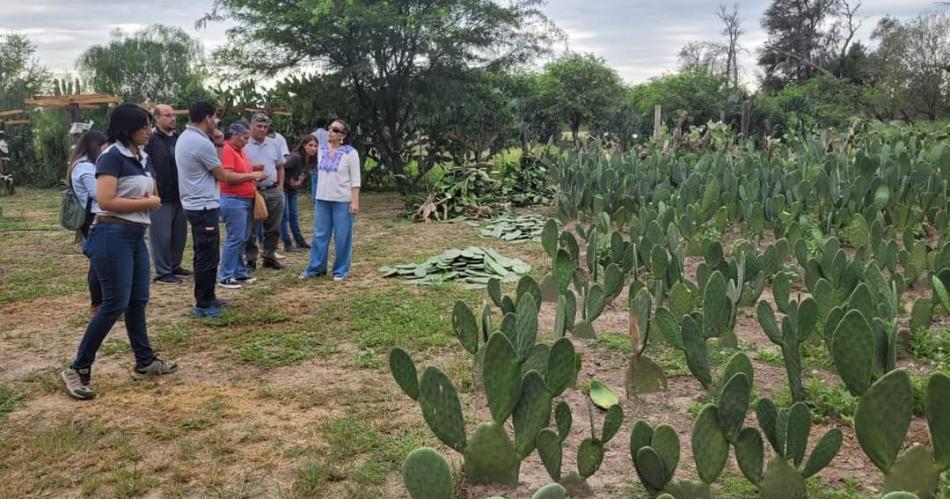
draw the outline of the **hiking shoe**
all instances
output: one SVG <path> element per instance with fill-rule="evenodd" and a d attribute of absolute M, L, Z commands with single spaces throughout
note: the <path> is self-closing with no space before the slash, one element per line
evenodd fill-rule
<path fill-rule="evenodd" d="M 194 307 L 193 314 L 195 318 L 211 318 L 216 319 L 221 318 L 221 313 L 219 308 L 212 303 L 212 306 L 206 307 Z"/>
<path fill-rule="evenodd" d="M 183 283 L 181 279 L 175 275 L 171 274 L 164 276 L 156 277 L 153 281 L 157 283 L 168 284 L 178 284 Z"/>
<path fill-rule="evenodd" d="M 195 273 L 193 271 L 180 267 L 179 267 L 173 271 L 173 274 L 177 276 L 184 277 L 191 276 Z"/>
<path fill-rule="evenodd" d="M 257 281 L 257 279 L 251 276 L 245 276 L 241 277 L 237 277 L 236 280 L 241 283 L 244 284 L 248 284 L 253 283 Z"/>
<path fill-rule="evenodd" d="M 132 374 L 133 379 L 140 380 L 153 376 L 158 376 L 170 374 L 176 372 L 178 367 L 175 362 L 162 360 L 156 357 L 151 363 L 146 366 L 137 366 L 133 369 Z"/>
<path fill-rule="evenodd" d="M 61 372 L 61 377 L 65 384 L 68 394 L 74 398 L 81 400 L 89 400 L 94 398 L 95 394 L 89 385 L 92 371 L 88 368 L 78 370 L 68 367 Z"/>
<path fill-rule="evenodd" d="M 221 287 L 227 289 L 239 289 L 242 287 L 241 283 L 237 280 L 233 278 L 227 278 L 227 279 L 219 281 L 218 284 Z"/>
<path fill-rule="evenodd" d="M 299 249 L 310 249 L 310 244 L 305 241 L 298 241 L 296 244 Z"/>
<path fill-rule="evenodd" d="M 263 261 L 263 267 L 272 269 L 279 270 L 283 269 L 283 265 L 277 261 L 268 259 Z M 275 257 L 278 257 L 277 253 L 274 253 Z"/>
<path fill-rule="evenodd" d="M 232 305 L 231 303 L 227 301 L 214 298 L 211 303 L 212 303 L 212 307 L 215 307 L 219 309 L 222 309 L 231 307 Z"/>
<path fill-rule="evenodd" d="M 275 251 L 273 255 L 275 259 L 283 259 L 288 258 L 284 255 L 280 254 Z M 265 259 L 264 266 L 264 267 L 268 267 L 267 262 Z"/>

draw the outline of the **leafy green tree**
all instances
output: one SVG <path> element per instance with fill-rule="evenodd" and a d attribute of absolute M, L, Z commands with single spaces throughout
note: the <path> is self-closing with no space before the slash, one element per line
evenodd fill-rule
<path fill-rule="evenodd" d="M 821 65 L 828 53 L 827 36 L 823 29 L 827 21 L 835 12 L 837 0 L 773 0 L 763 15 L 762 24 L 769 37 L 761 49 L 758 62 L 765 72 L 762 85 L 765 90 L 777 90 L 790 83 L 802 82 L 819 73 L 824 69 Z"/>
<path fill-rule="evenodd" d="M 542 74 L 541 95 L 550 113 L 559 117 L 567 123 L 576 144 L 580 127 L 609 119 L 612 110 L 618 104 L 623 93 L 623 83 L 616 71 L 606 65 L 604 60 L 591 54 L 582 55 L 569 53 L 545 66 Z"/>
<path fill-rule="evenodd" d="M 372 146 L 367 155 L 383 162 L 392 172 L 405 178 L 406 166 L 413 152 L 412 138 L 420 135 L 416 118 L 417 105 L 428 80 L 442 78 L 466 67 L 507 67 L 528 61 L 544 51 L 557 33 L 540 10 L 541 0 L 519 0 L 504 3 L 494 0 L 449 0 L 438 2 L 423 0 L 286 0 L 276 4 L 257 0 L 218 0 L 208 19 L 229 18 L 237 22 L 237 27 L 228 30 L 232 44 L 216 53 L 219 60 L 245 72 L 250 71 L 265 75 L 309 64 L 317 65 L 325 75 L 338 75 L 355 98 L 361 116 L 352 119 L 367 124 Z"/>
<path fill-rule="evenodd" d="M 745 99 L 745 92 L 741 89 L 728 89 L 726 77 L 698 68 L 654 78 L 643 84 L 635 86 L 632 91 L 631 99 L 641 115 L 640 131 L 643 135 L 652 133 L 652 118 L 655 105 L 662 105 L 663 115 L 668 117 L 667 125 L 671 127 L 677 123 L 672 122 L 672 118 L 684 115 L 688 125 L 699 125 L 711 121 L 718 121 L 721 113 L 725 113 L 729 119 L 737 117 L 741 101 Z"/>
<path fill-rule="evenodd" d="M 160 102 L 185 105 L 191 100 L 205 96 L 202 86 L 206 75 L 202 45 L 180 28 L 160 25 L 154 25 L 140 31 L 127 33 L 118 30 L 113 32 L 111 41 L 104 45 L 94 45 L 82 53 L 78 59 L 77 66 L 84 78 L 95 91 L 117 95 L 126 100 L 140 102 Z"/>
<path fill-rule="evenodd" d="M 50 72 L 35 59 L 36 46 L 25 35 L 14 32 L 0 34 L 0 109 L 5 109 L 22 106 L 24 98 L 39 92 L 50 81 Z"/>

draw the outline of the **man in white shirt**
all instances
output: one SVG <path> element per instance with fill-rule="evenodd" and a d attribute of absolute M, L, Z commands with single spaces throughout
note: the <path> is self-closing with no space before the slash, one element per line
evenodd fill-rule
<path fill-rule="evenodd" d="M 264 172 L 264 178 L 257 182 L 257 189 L 264 198 L 269 215 L 263 222 L 262 258 L 264 267 L 278 270 L 284 267 L 278 262 L 275 254 L 280 237 L 280 224 L 283 213 L 283 201 L 284 168 L 285 160 L 284 153 L 278 141 L 267 136 L 270 120 L 265 113 L 256 113 L 251 120 L 251 132 L 250 139 L 244 148 L 245 154 L 255 169 Z M 250 236 L 245 247 L 245 254 L 248 270 L 256 269 L 259 250 L 255 231 L 251 231 Z"/>

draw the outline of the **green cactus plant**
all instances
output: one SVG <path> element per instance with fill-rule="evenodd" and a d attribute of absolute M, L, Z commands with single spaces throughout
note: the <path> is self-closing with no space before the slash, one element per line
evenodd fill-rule
<path fill-rule="evenodd" d="M 571 495 L 583 496 L 592 494 L 586 480 L 598 470 L 603 460 L 606 447 L 620 429 L 624 417 L 622 409 L 619 404 L 611 406 L 605 413 L 601 435 L 597 434 L 593 407 L 588 398 L 587 405 L 591 428 L 591 435 L 582 441 L 577 452 L 577 471 L 564 475 L 561 469 L 563 446 L 571 427 L 571 415 L 569 406 L 562 401 L 555 410 L 558 427 L 558 433 L 546 428 L 538 433 L 536 440 L 538 453 L 550 477 L 567 488 Z"/>
<path fill-rule="evenodd" d="M 806 399 L 807 395 L 802 382 L 802 374 L 800 345 L 810 336 L 815 329 L 818 319 L 818 308 L 816 302 L 811 298 L 806 298 L 800 302 L 791 301 L 786 305 L 787 315 L 783 318 L 781 329 L 777 325 L 774 313 L 770 305 L 764 301 L 760 301 L 757 307 L 757 315 L 759 323 L 769 339 L 781 348 L 782 353 L 793 401 L 801 401 Z"/>
<path fill-rule="evenodd" d="M 631 346 L 631 354 L 625 376 L 625 385 L 627 397 L 632 398 L 637 394 L 652 393 L 666 390 L 666 379 L 661 366 L 643 354 L 648 344 L 651 327 L 651 295 L 645 288 L 641 288 L 636 295 L 630 298 L 630 316 L 629 327 Z"/>
<path fill-rule="evenodd" d="M 764 471 L 765 451 L 759 430 L 747 427 L 742 430 L 735 446 L 736 460 L 744 476 L 759 488 L 760 497 L 767 499 L 792 498 L 807 498 L 805 480 L 817 473 L 831 462 L 841 448 L 842 432 L 836 427 L 825 433 L 813 448 L 807 460 L 805 458 L 811 425 L 811 414 L 804 402 L 797 402 L 788 409 L 777 409 L 769 399 L 760 399 L 756 409 L 761 431 L 765 434 L 774 452 Z"/>
<path fill-rule="evenodd" d="M 909 375 L 901 368 L 889 372 L 873 383 L 859 399 L 854 419 L 855 431 L 859 443 L 867 456 L 884 474 L 884 492 L 903 491 L 913 493 L 923 499 L 935 497 L 940 474 L 950 469 L 950 377 L 940 373 L 932 374 L 928 381 L 926 394 L 927 406 L 927 416 L 933 448 L 928 449 L 918 444 L 911 446 L 904 454 L 900 454 L 913 414 L 913 393 Z"/>
<path fill-rule="evenodd" d="M 449 465 L 441 454 L 432 448 L 422 447 L 414 450 L 409 454 L 403 463 L 401 470 L 403 481 L 412 499 L 451 499 L 455 497 L 454 490 L 455 483 Z"/>

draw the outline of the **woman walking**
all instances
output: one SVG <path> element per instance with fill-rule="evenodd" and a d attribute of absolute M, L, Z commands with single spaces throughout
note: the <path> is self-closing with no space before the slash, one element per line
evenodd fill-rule
<path fill-rule="evenodd" d="M 354 215 L 359 212 L 360 168 L 358 153 L 352 146 L 350 130 L 343 120 L 335 120 L 328 129 L 328 145 L 319 147 L 318 162 L 318 174 L 314 213 L 314 232 L 309 265 L 299 277 L 305 279 L 327 274 L 328 251 L 331 234 L 335 242 L 335 257 L 332 269 L 334 281 L 341 281 L 346 279 L 350 268 L 352 256 L 352 230 Z"/>
<path fill-rule="evenodd" d="M 309 171 L 315 171 L 317 163 L 318 141 L 313 135 L 306 135 L 294 152 L 288 156 L 285 166 L 285 179 L 284 190 L 285 196 L 284 211 L 281 226 L 281 235 L 285 248 L 288 252 L 300 249 L 309 249 L 310 247 L 303 235 L 299 226 L 298 189 L 304 182 Z M 296 245 L 296 249 L 291 239 L 292 235 Z"/>
<path fill-rule="evenodd" d="M 98 131 L 90 130 L 81 136 L 71 156 L 67 177 L 76 196 L 86 206 L 86 220 L 80 231 L 83 242 L 88 238 L 94 215 L 99 209 L 96 200 L 96 161 L 107 145 L 107 137 Z M 102 302 L 102 293 L 100 285 L 91 262 L 87 274 L 87 284 L 90 295 L 90 317 L 94 316 Z"/>
<path fill-rule="evenodd" d="M 98 350 L 120 314 L 124 314 L 126 327 L 135 359 L 132 377 L 138 379 L 175 372 L 178 365 L 157 358 L 150 345 L 146 330 L 145 311 L 149 296 L 150 273 L 149 257 L 144 238 L 145 231 L 150 222 L 149 210 L 160 208 L 161 203 L 143 149 L 151 134 L 148 114 L 138 106 L 127 103 L 117 106 L 111 113 L 108 132 L 109 147 L 98 159 L 96 170 L 96 198 L 98 206 L 94 222 L 84 245 L 84 251 L 89 257 L 102 289 L 102 304 L 87 326 L 75 359 L 61 374 L 68 393 L 75 398 L 85 400 L 94 398 L 95 394 L 90 385 L 91 368 Z"/>
<path fill-rule="evenodd" d="M 218 285 L 224 288 L 231 289 L 240 288 L 243 283 L 250 283 L 256 281 L 250 274 L 243 258 L 246 242 L 254 226 L 253 219 L 253 208 L 256 192 L 255 179 L 253 167 L 244 152 L 244 146 L 248 143 L 250 130 L 244 123 L 236 122 L 229 126 L 225 133 L 226 142 L 221 152 L 222 169 L 232 170 L 235 174 L 236 183 L 218 182 L 221 195 L 220 206 L 220 215 L 225 224 L 227 233 L 222 252 L 220 265 L 218 269 Z"/>

